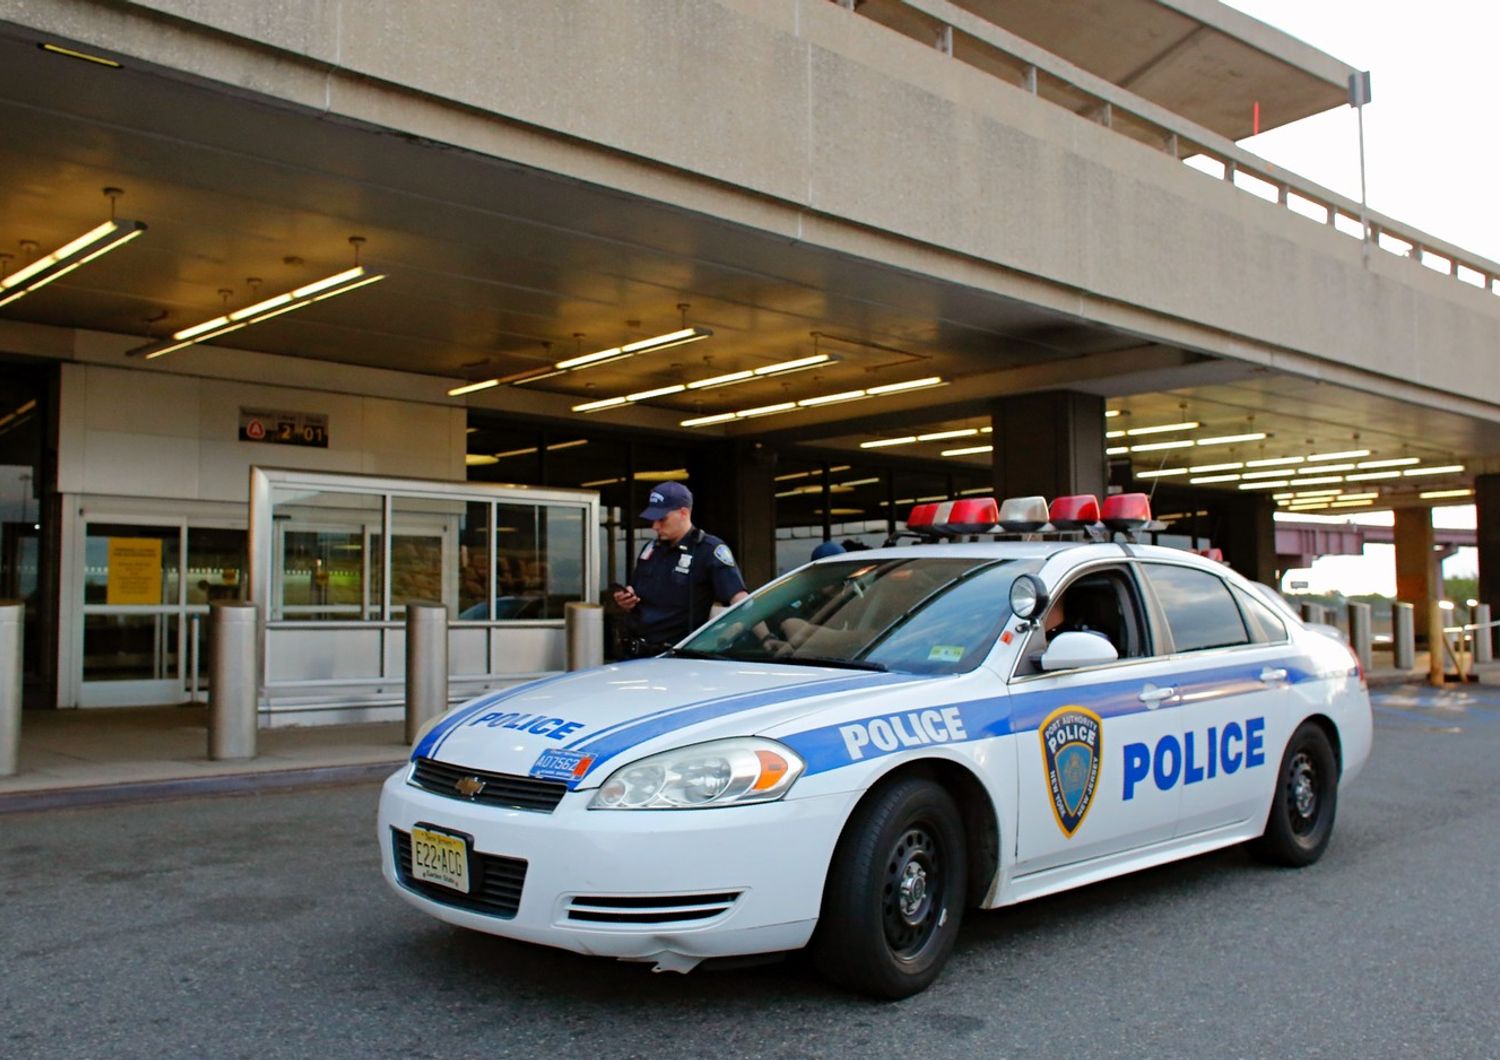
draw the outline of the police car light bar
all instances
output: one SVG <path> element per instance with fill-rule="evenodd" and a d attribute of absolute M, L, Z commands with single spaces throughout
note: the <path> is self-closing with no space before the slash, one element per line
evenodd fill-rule
<path fill-rule="evenodd" d="M 1099 522 L 1099 503 L 1094 495 L 1074 495 L 1056 498 L 1052 503 L 1049 514 L 1052 525 L 1059 530 L 1084 530 Z"/>
<path fill-rule="evenodd" d="M 958 500 L 921 504 L 913 507 L 905 524 L 908 530 L 923 534 L 950 535 L 983 533 L 993 530 L 998 521 L 998 506 L 993 498 L 967 498 Z"/>
<path fill-rule="evenodd" d="M 1007 498 L 1000 507 L 998 521 L 1003 530 L 1009 533 L 1034 533 L 1043 531 L 1048 528 L 1049 511 L 1046 499 L 1040 496 Z"/>
<path fill-rule="evenodd" d="M 1131 532 L 1145 528 L 1152 522 L 1149 499 L 1145 493 L 1123 493 L 1107 497 L 1102 506 L 1100 520 L 1106 528 L 1112 531 Z"/>

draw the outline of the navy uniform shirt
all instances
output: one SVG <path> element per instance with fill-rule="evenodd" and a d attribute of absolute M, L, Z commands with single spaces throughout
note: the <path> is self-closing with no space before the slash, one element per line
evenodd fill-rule
<path fill-rule="evenodd" d="M 707 621 L 711 607 L 715 602 L 727 605 L 732 597 L 747 590 L 730 549 L 721 539 L 694 527 L 676 544 L 664 546 L 654 538 L 640 551 L 631 586 L 642 601 L 635 609 L 637 635 L 651 644 L 673 644 Z"/>

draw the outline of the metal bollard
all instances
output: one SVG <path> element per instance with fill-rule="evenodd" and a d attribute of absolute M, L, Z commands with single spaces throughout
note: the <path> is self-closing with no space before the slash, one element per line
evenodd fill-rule
<path fill-rule="evenodd" d="M 257 607 L 251 603 L 236 601 L 212 602 L 210 612 L 210 648 L 212 656 L 210 670 L 208 756 L 214 760 L 255 758 L 258 727 Z"/>
<path fill-rule="evenodd" d="M 406 608 L 405 739 L 408 744 L 413 743 L 422 724 L 448 710 L 448 611 L 444 605 L 431 603 L 408 603 Z"/>
<path fill-rule="evenodd" d="M 1301 615 L 1304 622 L 1323 624 L 1327 624 L 1328 620 L 1326 608 L 1321 604 L 1305 602 L 1300 605 Z"/>
<path fill-rule="evenodd" d="M 1372 635 L 1371 610 L 1370 604 L 1359 602 L 1349 602 L 1347 606 L 1349 639 L 1351 647 L 1358 657 L 1361 667 L 1367 672 L 1371 669 Z"/>
<path fill-rule="evenodd" d="M 1489 604 L 1478 604 L 1475 609 L 1474 624 L 1479 627 L 1473 631 L 1474 641 L 1474 662 L 1479 665 L 1493 662 L 1493 631 L 1488 624 L 1491 620 L 1491 610 Z"/>
<path fill-rule="evenodd" d="M 1396 600 L 1393 604 L 1392 617 L 1393 666 L 1398 670 L 1411 671 L 1415 664 L 1414 605 Z"/>
<path fill-rule="evenodd" d="M 585 669 L 602 664 L 604 655 L 604 610 L 601 605 L 583 602 L 569 602 L 565 606 L 566 652 L 566 668 L 570 671 Z"/>
<path fill-rule="evenodd" d="M 18 763 L 22 705 L 22 690 L 24 603 L 0 600 L 0 776 L 14 775 L 18 770 Z"/>
<path fill-rule="evenodd" d="M 1429 603 L 1428 626 L 1429 670 L 1429 683 L 1440 688 L 1445 684 L 1446 661 L 1444 657 L 1446 641 L 1444 630 L 1443 611 L 1437 601 Z"/>

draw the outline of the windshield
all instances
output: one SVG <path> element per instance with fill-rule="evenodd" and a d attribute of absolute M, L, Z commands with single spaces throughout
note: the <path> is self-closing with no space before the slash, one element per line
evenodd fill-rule
<path fill-rule="evenodd" d="M 755 593 L 750 600 L 711 623 L 678 650 L 683 654 L 797 665 L 829 665 L 929 674 L 961 673 L 979 665 L 1009 617 L 1009 590 L 1014 577 L 1033 570 L 1036 563 L 976 557 L 905 557 L 823 563 L 805 567 Z"/>

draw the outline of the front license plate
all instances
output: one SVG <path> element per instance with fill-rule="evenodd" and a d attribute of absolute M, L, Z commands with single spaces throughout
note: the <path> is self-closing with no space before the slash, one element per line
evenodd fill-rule
<path fill-rule="evenodd" d="M 413 826 L 411 833 L 412 861 L 412 875 L 414 879 L 447 887 L 466 894 L 470 892 L 469 861 L 467 842 L 462 838 L 418 826 Z"/>

